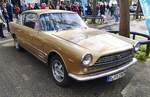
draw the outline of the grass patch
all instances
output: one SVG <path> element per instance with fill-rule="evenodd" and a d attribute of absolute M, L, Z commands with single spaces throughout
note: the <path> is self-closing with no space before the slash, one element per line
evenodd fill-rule
<path fill-rule="evenodd" d="M 149 58 L 150 58 L 150 53 L 147 57 L 146 54 L 146 45 L 141 45 L 138 51 L 136 52 L 135 57 L 140 61 L 144 61 Z"/>

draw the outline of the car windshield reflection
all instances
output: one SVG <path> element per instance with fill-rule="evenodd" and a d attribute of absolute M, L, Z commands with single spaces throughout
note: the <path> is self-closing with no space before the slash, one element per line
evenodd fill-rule
<path fill-rule="evenodd" d="M 67 30 L 81 28 L 87 28 L 87 26 L 80 17 L 77 13 L 47 13 L 40 15 L 40 27 L 42 31 L 51 31 L 55 30 L 58 31 L 63 30 Z"/>

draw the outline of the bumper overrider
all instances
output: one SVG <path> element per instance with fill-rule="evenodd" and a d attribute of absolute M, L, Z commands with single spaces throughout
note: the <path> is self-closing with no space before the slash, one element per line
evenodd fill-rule
<path fill-rule="evenodd" d="M 112 69 L 100 72 L 90 74 L 84 75 L 77 75 L 69 73 L 68 75 L 72 78 L 78 81 L 86 81 L 95 79 L 105 77 L 113 74 L 118 73 L 127 69 L 138 61 L 137 60 L 136 58 L 133 58 L 131 62 L 128 63 L 114 69 Z"/>

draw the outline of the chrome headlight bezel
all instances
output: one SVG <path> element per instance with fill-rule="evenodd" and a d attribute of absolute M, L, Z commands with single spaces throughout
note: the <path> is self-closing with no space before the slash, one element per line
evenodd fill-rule
<path fill-rule="evenodd" d="M 81 60 L 81 64 L 83 64 L 85 66 L 90 66 L 90 65 L 92 62 L 93 58 L 92 54 L 87 53 L 83 55 Z"/>

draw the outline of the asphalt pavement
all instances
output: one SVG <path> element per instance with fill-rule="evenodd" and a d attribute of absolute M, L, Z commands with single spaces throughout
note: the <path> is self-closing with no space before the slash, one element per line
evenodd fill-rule
<path fill-rule="evenodd" d="M 29 53 L 27 51 L 23 51 L 19 52 L 15 50 L 12 38 L 9 35 L 9 33 L 5 33 L 7 37 L 6 39 L 0 39 L 0 97 L 150 97 L 150 61 L 148 60 L 145 62 L 139 62 L 133 66 L 126 72 L 126 76 L 120 79 L 110 83 L 106 82 L 105 79 L 98 79 L 90 81 L 84 82 L 77 82 L 73 81 L 71 86 L 67 88 L 63 88 L 56 85 L 55 84 L 52 80 L 52 79 L 49 75 L 49 68 Z"/>

